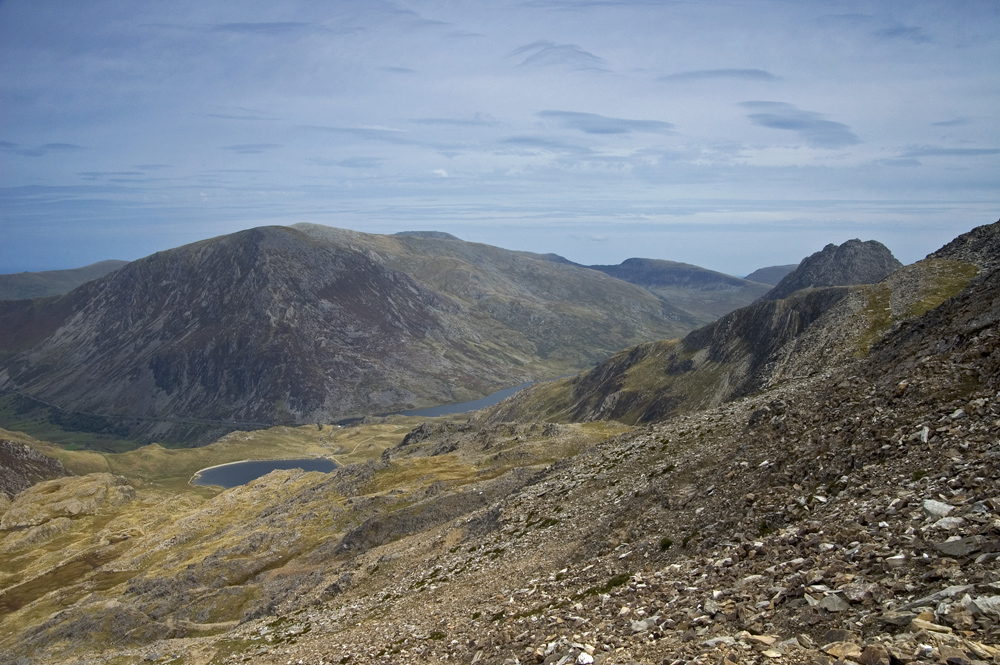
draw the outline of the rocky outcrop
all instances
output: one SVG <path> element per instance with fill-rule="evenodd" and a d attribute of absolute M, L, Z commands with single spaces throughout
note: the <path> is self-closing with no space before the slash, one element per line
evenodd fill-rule
<path fill-rule="evenodd" d="M 785 298 L 801 289 L 835 286 L 845 286 L 859 284 L 872 284 L 880 281 L 902 266 L 885 246 L 874 240 L 863 242 L 855 238 L 840 245 L 829 244 L 822 250 L 804 259 L 797 268 L 788 274 L 771 290 L 762 296 L 761 300 L 777 300 Z"/>
<path fill-rule="evenodd" d="M 59 460 L 40 453 L 25 444 L 5 439 L 0 439 L 0 494 L 9 499 L 37 482 L 61 476 L 69 475 Z"/>
<path fill-rule="evenodd" d="M 125 478 L 106 473 L 96 473 L 85 476 L 58 478 L 37 483 L 19 494 L 0 518 L 0 529 L 7 530 L 36 526 L 61 518 L 75 518 L 109 512 L 136 497 L 135 491 Z"/>

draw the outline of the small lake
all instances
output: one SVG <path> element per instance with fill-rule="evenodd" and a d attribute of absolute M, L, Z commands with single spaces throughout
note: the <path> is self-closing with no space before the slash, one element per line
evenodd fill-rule
<path fill-rule="evenodd" d="M 463 413 L 477 410 L 492 406 L 522 389 L 534 384 L 536 382 L 527 382 L 516 386 L 499 391 L 477 400 L 455 403 L 420 409 L 409 410 L 398 412 L 392 415 L 431 417 Z"/>
<path fill-rule="evenodd" d="M 307 471 L 318 471 L 328 473 L 336 469 L 338 465 L 331 460 L 324 458 L 304 458 L 302 459 L 260 460 L 238 462 L 212 467 L 199 471 L 191 482 L 192 485 L 213 485 L 230 488 L 246 484 L 275 470 L 301 469 Z"/>

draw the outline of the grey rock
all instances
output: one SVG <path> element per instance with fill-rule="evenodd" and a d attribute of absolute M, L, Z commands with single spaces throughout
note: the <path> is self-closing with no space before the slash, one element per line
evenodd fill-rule
<path fill-rule="evenodd" d="M 824 597 L 819 603 L 819 607 L 823 608 L 830 612 L 841 612 L 848 611 L 851 605 L 839 596 L 834 594 L 831 594 Z"/>
<path fill-rule="evenodd" d="M 934 544 L 934 548 L 941 553 L 947 556 L 956 557 L 963 557 L 981 551 L 988 541 L 984 536 L 970 536 L 969 537 L 961 538 L 954 540 L 950 540 L 940 543 Z"/>
<path fill-rule="evenodd" d="M 932 499 L 927 499 L 923 501 L 923 509 L 931 516 L 940 518 L 947 517 L 950 513 L 954 511 L 954 506 Z"/>

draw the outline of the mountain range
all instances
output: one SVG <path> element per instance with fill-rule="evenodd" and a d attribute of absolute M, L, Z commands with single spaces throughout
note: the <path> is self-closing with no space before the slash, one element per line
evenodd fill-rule
<path fill-rule="evenodd" d="M 11 459 L 42 481 L 0 499 L 0 663 L 160 662 L 165 663 L 550 663 L 746 663 L 975 664 L 1000 660 L 1000 450 L 995 435 L 1000 412 L 1000 226 L 999 221 L 961 236 L 927 258 L 871 284 L 807 287 L 784 299 L 759 301 L 671 343 L 657 355 L 640 344 L 583 376 L 550 385 L 576 400 L 642 426 L 594 419 L 592 410 L 561 409 L 553 419 L 513 418 L 539 402 L 542 385 L 474 417 L 420 421 L 398 417 L 341 428 L 315 425 L 233 433 L 202 449 L 169 450 L 153 445 L 119 455 L 62 449 L 20 434 L 1 432 Z M 262 452 L 280 457 L 296 448 L 343 462 L 332 474 L 278 471 L 230 491 L 186 485 L 191 469 Z M 614 411 L 613 401 L 653 404 L 663 391 L 682 396 L 674 377 L 685 377 L 692 395 L 681 409 Z M 626 375 L 617 399 L 602 392 L 621 371 Z M 64 466 L 40 464 L 39 453 L 60 458 Z M 651 394 L 630 397 L 640 377 Z M 592 400 L 580 390 L 586 384 L 599 392 Z"/>
<path fill-rule="evenodd" d="M 209 440 L 233 421 L 243 424 L 324 422 L 480 397 L 500 389 L 585 368 L 633 342 L 681 335 L 697 326 L 698 318 L 641 288 L 583 267 L 434 234 L 378 236 L 313 225 L 259 228 L 154 254 L 58 297 L 0 302 L 0 389 L 17 398 L 13 410 L 46 409 L 63 418 L 144 440 Z"/>

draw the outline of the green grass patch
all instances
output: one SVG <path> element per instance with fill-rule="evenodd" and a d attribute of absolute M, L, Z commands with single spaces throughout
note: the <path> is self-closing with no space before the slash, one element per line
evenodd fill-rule
<path fill-rule="evenodd" d="M 624 585 L 631 579 L 631 575 L 627 573 L 620 573 L 611 577 L 605 584 L 592 587 L 576 595 L 579 598 L 607 594 L 616 587 Z"/>
<path fill-rule="evenodd" d="M 946 300 L 960 293 L 976 275 L 978 271 L 975 265 L 959 261 L 938 259 L 930 259 L 921 263 L 925 266 L 925 277 L 921 279 L 919 299 L 912 304 L 907 314 L 912 317 L 919 316 L 936 307 Z"/>

